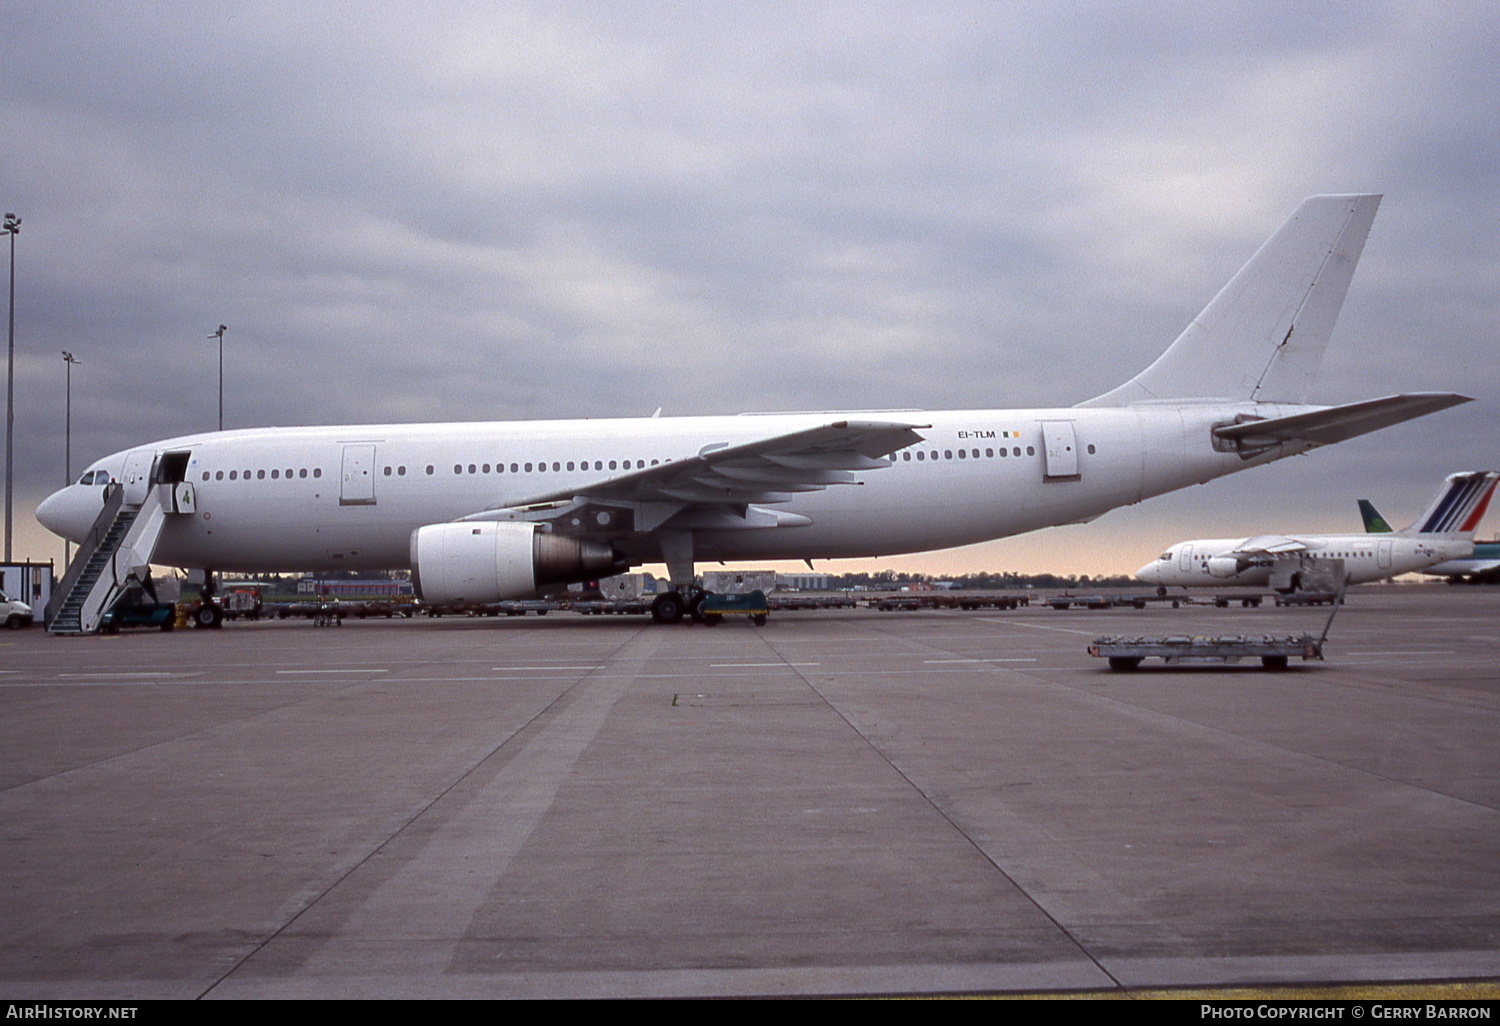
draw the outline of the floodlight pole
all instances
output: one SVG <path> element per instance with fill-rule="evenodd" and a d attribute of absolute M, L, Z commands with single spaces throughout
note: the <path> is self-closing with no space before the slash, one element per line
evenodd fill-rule
<path fill-rule="evenodd" d="M 218 430 L 222 432 L 224 425 L 223 413 L 224 409 L 224 376 L 223 353 L 223 338 L 228 326 L 221 324 L 216 331 L 207 337 L 211 339 L 218 338 Z"/>
<path fill-rule="evenodd" d="M 61 351 L 65 366 L 66 379 L 65 396 L 65 487 L 72 484 L 71 467 L 71 370 L 73 365 L 81 363 L 69 351 Z M 71 551 L 70 542 L 65 538 L 64 573 L 70 563 Z"/>
<path fill-rule="evenodd" d="M 6 212 L 0 234 L 10 235 L 9 303 L 7 382 L 6 439 L 5 518 L 4 547 L 4 559 L 7 564 L 12 561 L 14 453 L 14 305 L 15 283 L 15 237 L 19 231 L 21 219 L 12 213 Z"/>

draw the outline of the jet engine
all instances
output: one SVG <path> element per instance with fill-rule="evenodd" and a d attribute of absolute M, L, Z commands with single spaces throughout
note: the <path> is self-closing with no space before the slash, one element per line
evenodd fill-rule
<path fill-rule="evenodd" d="M 1207 562 L 1208 573 L 1213 577 L 1223 579 L 1234 577 L 1248 567 L 1249 562 L 1232 555 L 1222 555 L 1209 558 Z"/>
<path fill-rule="evenodd" d="M 542 585 L 572 582 L 607 575 L 622 567 L 610 544 L 544 533 L 537 524 L 517 522 L 457 522 L 425 526 L 413 532 L 410 543 L 412 583 L 421 600 L 433 605 L 490 603 L 533 596 Z"/>

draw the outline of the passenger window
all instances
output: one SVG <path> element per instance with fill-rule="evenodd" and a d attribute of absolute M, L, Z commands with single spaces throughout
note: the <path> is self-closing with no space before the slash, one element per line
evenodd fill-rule
<path fill-rule="evenodd" d="M 274 479 L 279 479 L 279 469 L 271 469 L 271 477 L 274 481 Z"/>
<path fill-rule="evenodd" d="M 238 472 L 232 469 L 229 473 L 229 479 L 232 481 L 237 480 Z"/>
<path fill-rule="evenodd" d="M 1035 456 L 1035 450 L 1034 446 L 1027 445 L 1026 450 L 1028 456 Z"/>

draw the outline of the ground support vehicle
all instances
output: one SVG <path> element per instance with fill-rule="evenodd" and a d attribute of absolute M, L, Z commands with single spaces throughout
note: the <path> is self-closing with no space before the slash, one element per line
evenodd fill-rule
<path fill-rule="evenodd" d="M 1109 596 L 1101 595 L 1063 595 L 1047 598 L 1047 605 L 1056 610 L 1067 610 L 1073 608 L 1083 608 L 1091 610 L 1101 610 L 1126 606 L 1143 610 L 1149 602 L 1157 601 L 1156 597 L 1140 595 Z"/>
<path fill-rule="evenodd" d="M 1276 606 L 1299 606 L 1335 604 L 1339 601 L 1340 592 L 1326 591 L 1310 591 L 1285 594 L 1276 596 L 1275 601 Z"/>
<path fill-rule="evenodd" d="M 155 627 L 164 632 L 169 632 L 174 628 L 177 618 L 177 608 L 173 603 L 129 602 L 123 598 L 100 618 L 100 631 L 106 634 L 117 634 L 124 627 Z"/>
<path fill-rule="evenodd" d="M 839 608 L 854 608 L 857 604 L 852 597 L 845 595 L 787 594 L 768 596 L 768 607 L 773 610 L 801 610 Z"/>
<path fill-rule="evenodd" d="M 1267 670 L 1285 670 L 1291 658 L 1324 660 L 1323 650 L 1332 622 L 1343 602 L 1344 589 L 1333 596 L 1334 606 L 1320 634 L 1203 637 L 1182 635 L 1159 637 L 1114 635 L 1097 638 L 1086 650 L 1091 656 L 1107 659 L 1111 670 L 1132 672 L 1147 658 L 1160 657 L 1167 665 L 1188 664 L 1231 664 L 1245 658 L 1259 658 Z"/>
<path fill-rule="evenodd" d="M 7 628 L 18 629 L 28 626 L 33 622 L 34 614 L 30 606 L 26 603 L 8 598 L 4 593 L 0 591 L 0 620 Z"/>
<path fill-rule="evenodd" d="M 1108 659 L 1111 670 L 1127 671 L 1136 669 L 1145 658 L 1160 657 L 1167 665 L 1188 664 L 1236 664 L 1240 659 L 1259 657 L 1266 669 L 1285 669 L 1292 657 L 1322 660 L 1322 640 L 1310 634 L 1281 636 L 1224 636 L 1216 637 L 1182 636 L 1154 637 L 1108 636 L 1096 639 L 1088 648 L 1089 655 Z"/>
<path fill-rule="evenodd" d="M 608 615 L 649 614 L 651 610 L 651 603 L 645 599 L 606 599 L 604 600 L 574 600 L 570 602 L 570 607 L 573 611 L 583 615 Z"/>
<path fill-rule="evenodd" d="M 1030 605 L 1030 596 L 960 592 L 932 592 L 928 593 L 905 593 L 869 599 L 867 605 L 881 611 L 911 611 L 925 609 L 960 609 L 968 611 L 983 609 L 1013 609 Z"/>
<path fill-rule="evenodd" d="M 765 594 L 758 589 L 747 593 L 730 595 L 707 593 L 696 603 L 693 612 L 693 619 L 712 626 L 720 623 L 725 615 L 746 615 L 757 627 L 764 626 L 768 619 L 769 608 Z"/>

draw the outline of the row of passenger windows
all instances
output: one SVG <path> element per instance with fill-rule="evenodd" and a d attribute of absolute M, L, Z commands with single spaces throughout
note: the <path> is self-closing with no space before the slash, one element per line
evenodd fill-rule
<path fill-rule="evenodd" d="M 979 448 L 970 449 L 918 450 L 906 449 L 897 454 L 892 454 L 890 460 L 894 463 L 899 459 L 906 462 L 914 461 L 939 460 L 1021 457 L 1023 450 L 1021 446 L 1015 446 L 1008 449 L 1004 447 L 995 448 L 987 447 L 982 450 L 983 457 Z M 1036 456 L 1035 446 L 1028 445 L 1024 447 L 1025 456 Z M 1087 452 L 1092 455 L 1096 453 L 1096 446 L 1090 443 L 1087 447 Z"/>
<path fill-rule="evenodd" d="M 471 474 L 506 474 L 560 472 L 589 471 L 644 469 L 648 466 L 657 466 L 663 461 L 657 459 L 615 460 L 531 462 L 454 464 L 452 472 L 456 475 Z M 383 468 L 383 476 L 407 476 L 407 467 L 403 465 L 388 465 Z M 436 474 L 435 465 L 425 465 L 424 473 L 429 476 Z"/>
<path fill-rule="evenodd" d="M 274 480 L 284 478 L 289 480 L 294 478 L 305 479 L 310 478 L 317 479 L 322 477 L 322 468 L 295 468 L 272 468 L 272 469 L 215 471 L 211 472 L 206 470 L 202 472 L 202 481 L 215 480 L 263 480 L 268 478 Z"/>
<path fill-rule="evenodd" d="M 657 466 L 663 461 L 656 459 L 571 461 L 454 464 L 454 475 L 563 472 L 644 469 L 648 466 Z M 1020 457 L 1023 451 L 1021 446 L 995 448 L 904 450 L 889 457 L 892 463 L 915 461 Z M 321 468 L 273 468 L 256 470 L 202 471 L 202 481 L 210 480 L 319 479 L 323 476 Z M 407 467 L 403 465 L 386 465 L 382 470 L 385 477 L 407 477 Z M 436 466 L 429 464 L 423 470 L 430 477 L 436 473 Z M 1024 446 L 1026 456 L 1036 456 L 1035 446 Z M 1091 443 L 1086 450 L 1091 455 L 1097 451 Z M 90 484 L 87 473 L 79 484 Z M 92 472 L 107 480 L 105 471 Z"/>

